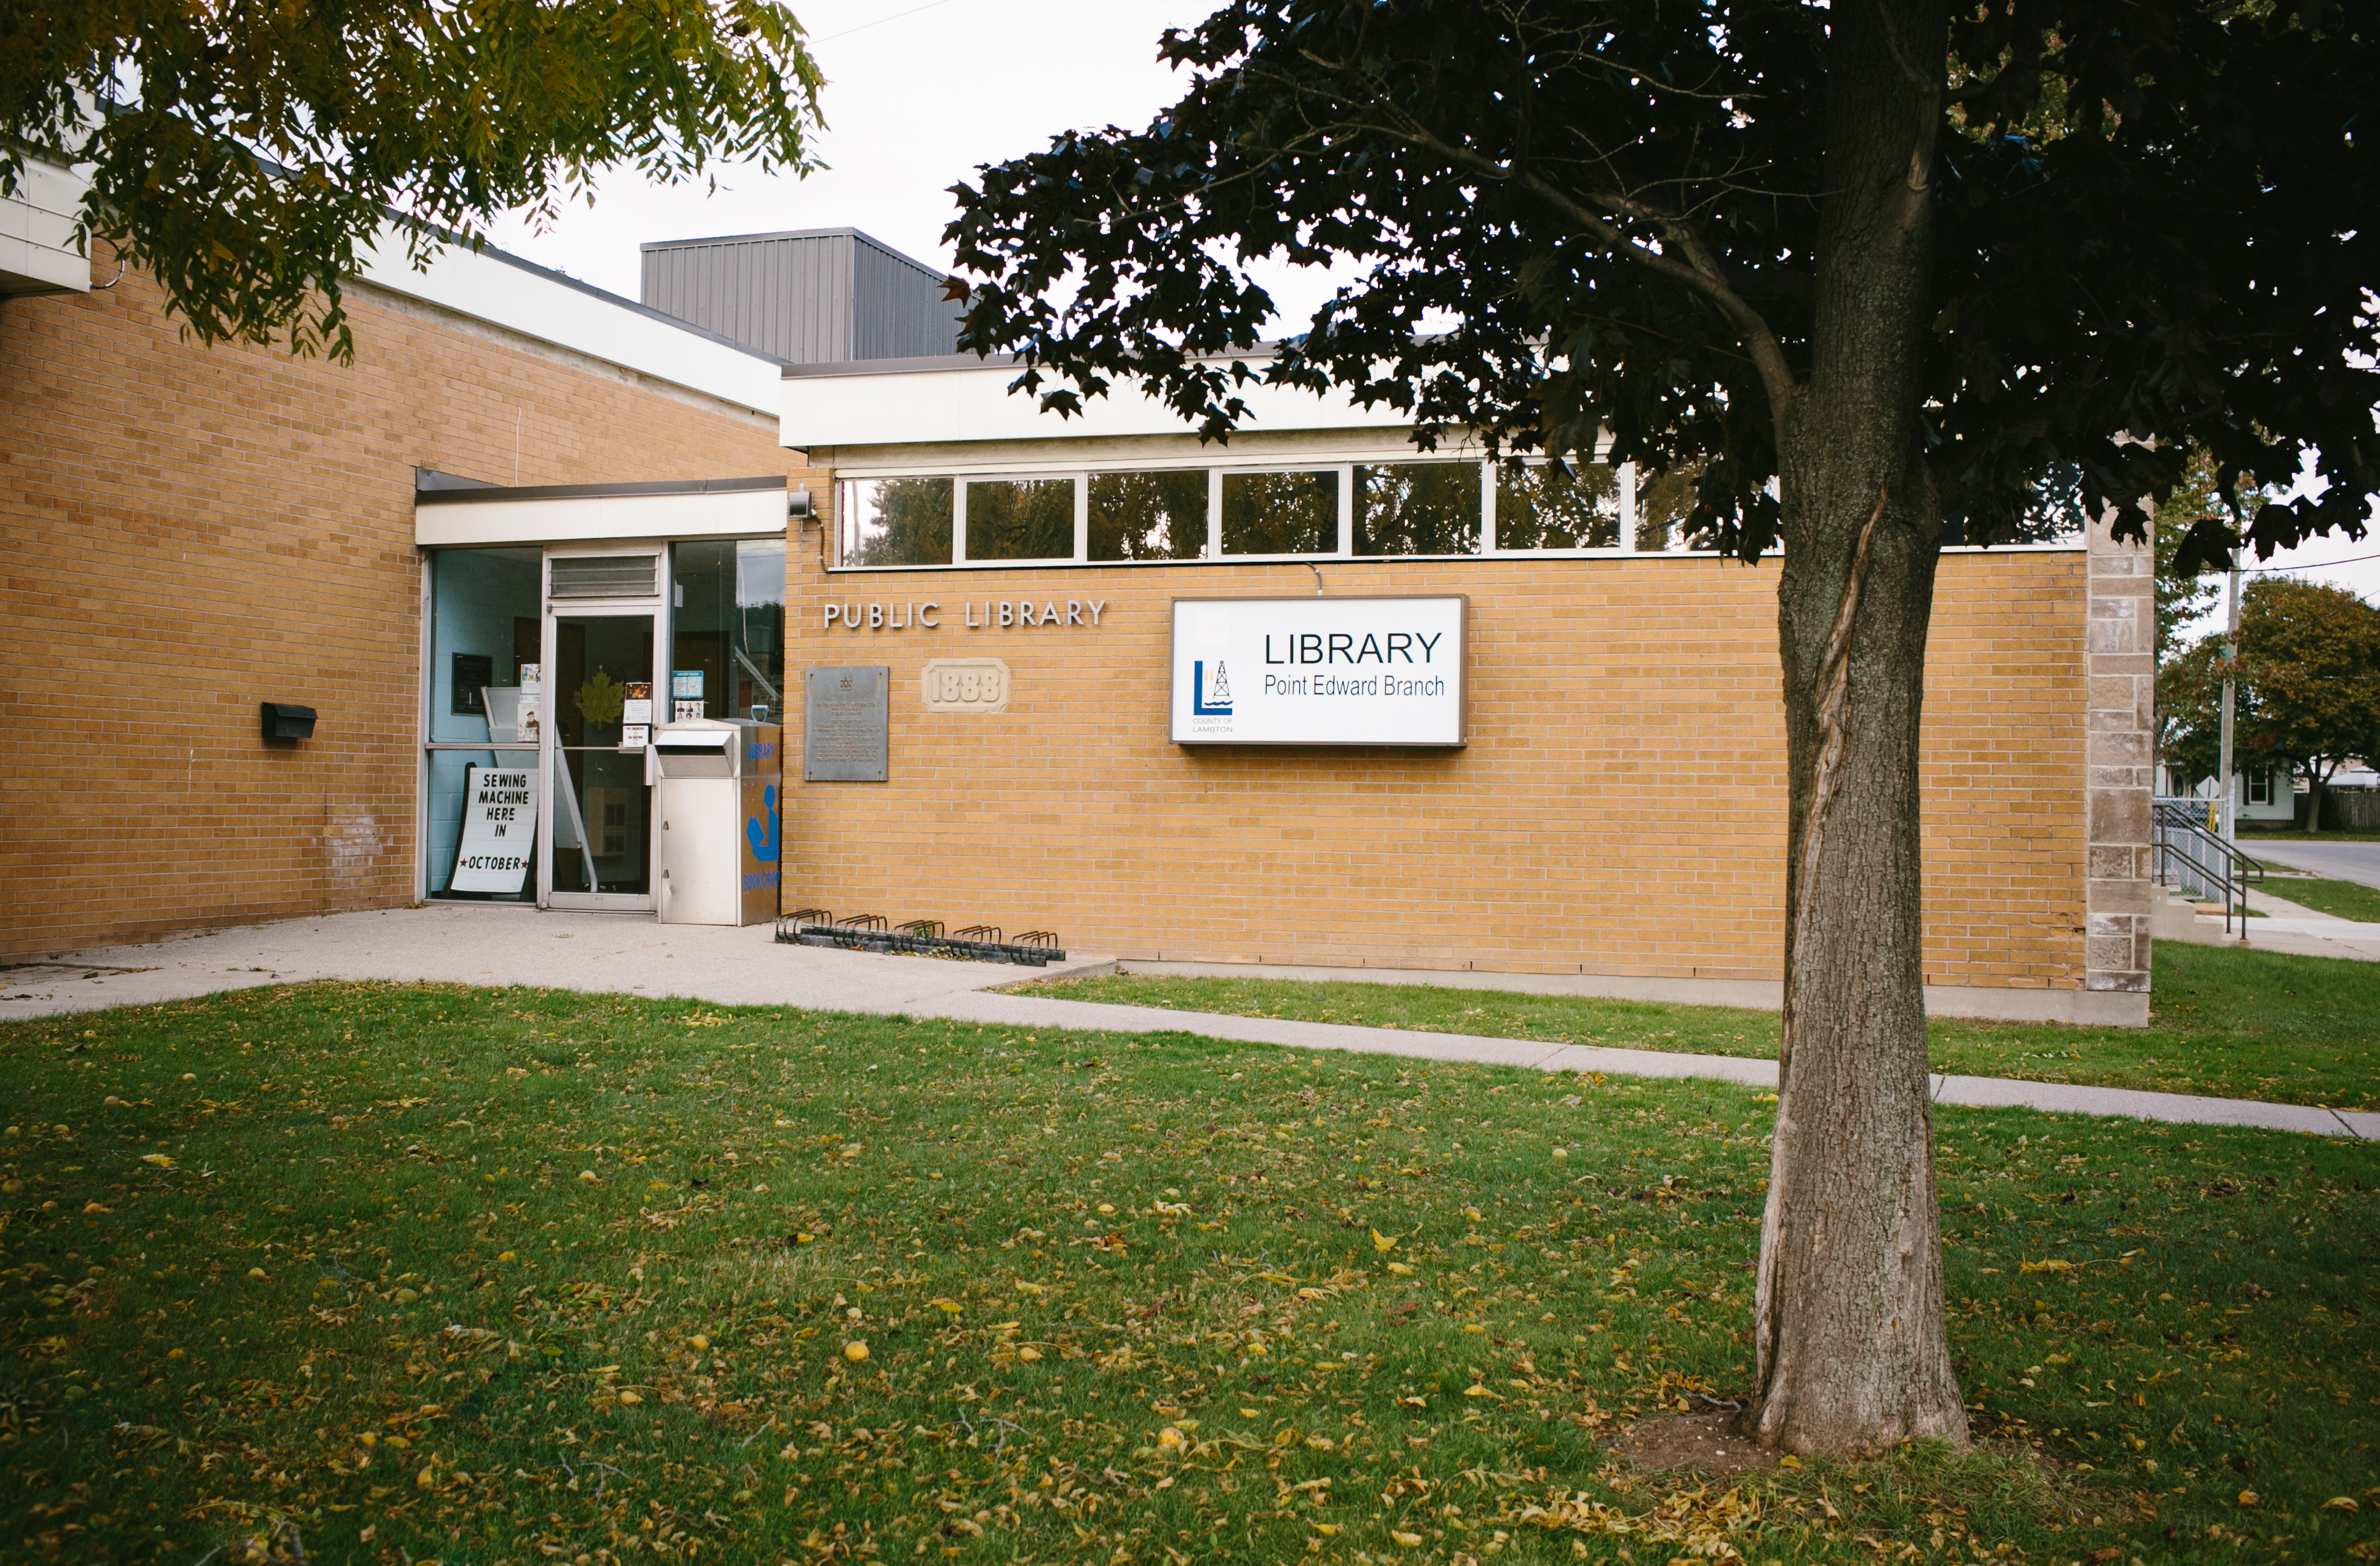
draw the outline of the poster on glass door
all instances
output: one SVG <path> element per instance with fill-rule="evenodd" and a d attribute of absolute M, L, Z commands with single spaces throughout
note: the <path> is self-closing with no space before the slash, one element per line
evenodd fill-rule
<path fill-rule="evenodd" d="M 538 814 L 534 769 L 490 769 L 475 762 L 467 764 L 464 783 L 462 830 L 449 891 L 519 895 L 523 891 L 532 860 Z"/>

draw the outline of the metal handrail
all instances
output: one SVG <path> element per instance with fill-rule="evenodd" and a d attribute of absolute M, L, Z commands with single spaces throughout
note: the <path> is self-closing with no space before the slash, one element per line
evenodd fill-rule
<path fill-rule="evenodd" d="M 2265 868 L 2209 827 L 2204 819 L 2205 803 L 2195 799 L 2159 798 L 2153 801 L 2153 840 L 2157 855 L 2156 880 L 2192 895 L 2223 900 L 2227 935 L 2236 916 L 2245 937 L 2249 886 L 2265 880 Z"/>

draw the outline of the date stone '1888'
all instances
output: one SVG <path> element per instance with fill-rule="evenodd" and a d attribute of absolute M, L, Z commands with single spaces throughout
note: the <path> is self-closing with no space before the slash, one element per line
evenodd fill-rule
<path fill-rule="evenodd" d="M 818 666 L 806 670 L 804 744 L 804 778 L 806 782 L 857 781 L 880 782 L 888 778 L 888 723 L 889 666 Z"/>

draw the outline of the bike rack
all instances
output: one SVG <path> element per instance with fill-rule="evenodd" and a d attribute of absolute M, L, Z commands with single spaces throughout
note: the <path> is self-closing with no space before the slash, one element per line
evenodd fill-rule
<path fill-rule="evenodd" d="M 1066 956 L 1054 931 L 1031 929 L 1012 941 L 1003 940 L 1000 927 L 975 924 L 946 934 L 941 921 L 920 917 L 892 927 L 882 915 L 862 914 L 837 917 L 829 910 L 811 906 L 779 917 L 774 938 L 777 942 L 896 954 L 911 954 L 1043 967 Z"/>

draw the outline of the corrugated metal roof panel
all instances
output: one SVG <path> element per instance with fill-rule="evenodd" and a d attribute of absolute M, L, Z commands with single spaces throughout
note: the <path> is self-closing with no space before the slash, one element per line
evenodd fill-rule
<path fill-rule="evenodd" d="M 794 363 L 822 363 L 950 353 L 956 347 L 955 308 L 940 298 L 943 281 L 939 272 L 848 228 L 650 243 L 642 247 L 642 292 L 646 305 Z"/>

